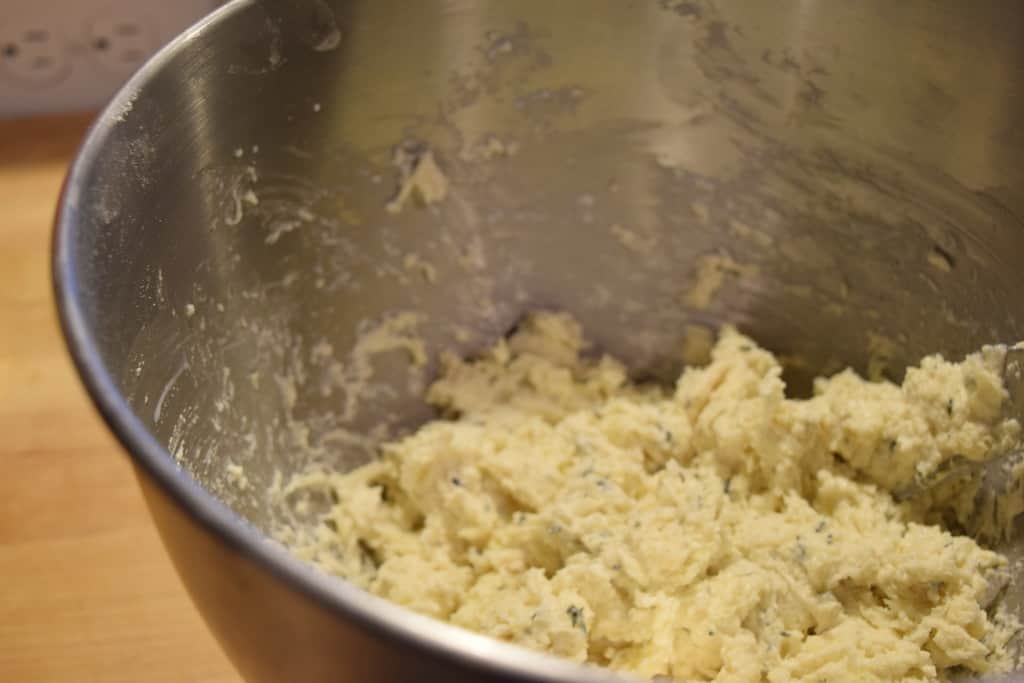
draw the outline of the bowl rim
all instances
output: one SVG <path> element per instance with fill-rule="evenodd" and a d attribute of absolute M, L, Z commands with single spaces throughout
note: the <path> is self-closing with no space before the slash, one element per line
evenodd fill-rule
<path fill-rule="evenodd" d="M 631 676 L 567 660 L 513 645 L 419 614 L 367 592 L 342 579 L 325 574 L 301 560 L 243 519 L 186 473 L 131 408 L 104 362 L 88 325 L 74 248 L 79 227 L 85 183 L 113 130 L 154 75 L 163 70 L 178 53 L 216 27 L 243 12 L 256 10 L 261 0 L 231 0 L 190 27 L 152 56 L 118 91 L 92 122 L 64 178 L 54 218 L 51 248 L 53 288 L 62 335 L 79 376 L 96 410 L 136 465 L 200 527 L 300 594 L 373 634 L 472 669 L 518 680 L 575 683 L 629 681 Z"/>

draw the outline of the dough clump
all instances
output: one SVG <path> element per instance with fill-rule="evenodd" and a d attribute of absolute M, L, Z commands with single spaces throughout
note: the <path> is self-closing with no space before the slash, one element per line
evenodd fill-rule
<path fill-rule="evenodd" d="M 296 477 L 288 488 L 292 495 L 317 491 L 333 502 L 316 530 L 288 539 L 293 550 L 330 572 L 410 609 L 511 643 L 612 669 L 685 681 L 758 682 L 943 681 L 954 668 L 974 672 L 1005 671 L 1011 664 L 1005 647 L 1017 623 L 988 604 L 1007 572 L 1006 558 L 926 521 L 923 511 L 895 502 L 890 492 L 956 455 L 978 459 L 1017 432 L 1017 424 L 1000 417 L 1005 396 L 998 353 L 980 353 L 954 364 L 932 356 L 908 371 L 903 386 L 863 380 L 850 370 L 817 382 L 812 399 L 787 399 L 778 359 L 732 328 L 722 329 L 707 366 L 686 368 L 673 390 L 630 382 L 625 367 L 613 358 L 588 356 L 580 325 L 564 314 L 535 313 L 516 332 L 474 360 L 447 357 L 427 396 L 444 417 L 383 448 L 380 459 L 348 473 L 315 472 Z"/>

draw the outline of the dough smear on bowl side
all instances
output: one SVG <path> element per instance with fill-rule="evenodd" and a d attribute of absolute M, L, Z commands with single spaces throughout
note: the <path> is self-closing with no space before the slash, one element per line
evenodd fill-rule
<path fill-rule="evenodd" d="M 1003 672 L 1013 665 L 1006 645 L 1019 627 L 1016 618 L 988 604 L 1009 571 L 1005 557 L 931 523 L 942 506 L 956 504 L 956 490 L 912 503 L 896 503 L 890 492 L 957 455 L 977 460 L 1019 438 L 1019 424 L 1004 418 L 1000 350 L 990 348 L 954 364 L 933 356 L 908 371 L 902 386 L 864 380 L 850 370 L 817 381 L 812 399 L 786 399 L 778 359 L 732 328 L 723 328 L 705 367 L 687 367 L 673 389 L 632 383 L 620 361 L 588 356 L 580 326 L 565 314 L 534 313 L 510 336 L 474 360 L 444 357 L 442 372 L 427 394 L 444 416 L 383 447 L 380 459 L 348 473 L 315 471 L 292 478 L 287 493 L 326 492 L 333 503 L 317 527 L 282 537 L 292 550 L 334 575 L 423 614 L 532 649 L 641 675 L 697 681 L 943 681 L 952 671 Z"/>

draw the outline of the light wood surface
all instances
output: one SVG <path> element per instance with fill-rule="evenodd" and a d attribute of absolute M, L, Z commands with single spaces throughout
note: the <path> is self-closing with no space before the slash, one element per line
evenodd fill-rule
<path fill-rule="evenodd" d="M 52 300 L 49 265 L 51 219 L 64 171 L 88 123 L 88 116 L 68 116 L 0 123 L 0 583 L 0 681 L 148 682 L 239 681 L 190 602 L 165 553 L 136 486 L 127 458 L 102 424 L 77 380 L 59 333 Z"/>

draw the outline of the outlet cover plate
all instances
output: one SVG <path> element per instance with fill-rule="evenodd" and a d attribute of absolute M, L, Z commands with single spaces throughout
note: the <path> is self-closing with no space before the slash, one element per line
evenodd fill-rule
<path fill-rule="evenodd" d="M 0 0 L 0 118 L 55 112 L 89 110 L 101 107 L 146 59 L 189 26 L 220 5 L 222 0 L 28 0 Z"/>

